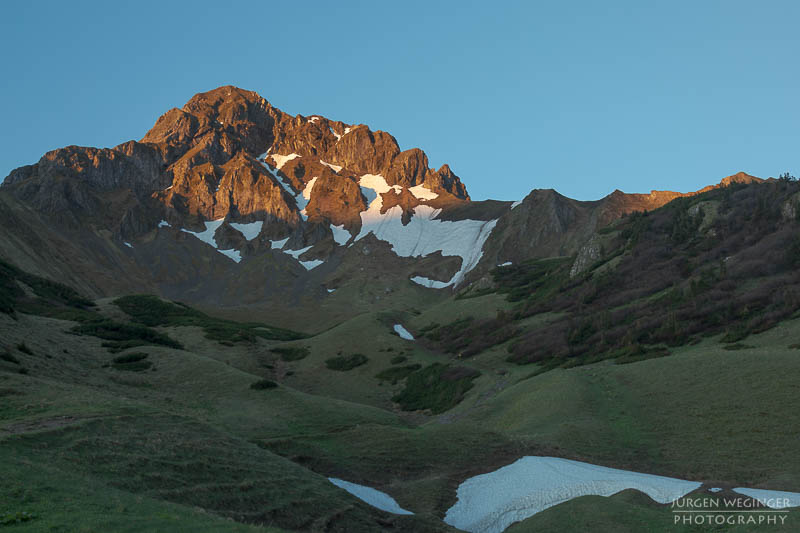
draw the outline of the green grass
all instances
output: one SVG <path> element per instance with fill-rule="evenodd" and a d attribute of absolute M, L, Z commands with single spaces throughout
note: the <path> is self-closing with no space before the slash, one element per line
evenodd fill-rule
<path fill-rule="evenodd" d="M 303 338 L 303 334 L 285 329 L 272 327 L 261 323 L 251 322 L 240 322 L 212 317 L 183 304 L 165 301 L 154 295 L 132 295 L 113 300 L 116 305 L 136 321 L 147 326 L 197 326 L 203 328 L 207 338 L 217 341 L 234 343 L 245 342 L 254 343 L 257 337 L 269 340 L 291 340 Z"/>
<path fill-rule="evenodd" d="M 471 368 L 460 366 L 451 366 L 435 363 L 423 369 L 418 370 L 407 376 L 405 388 L 392 399 L 404 410 L 411 411 L 428 409 L 433 413 L 441 413 L 453 407 L 463 399 L 465 393 L 473 386 L 472 381 L 479 376 L 480 372 Z"/>
<path fill-rule="evenodd" d="M 358 353 L 347 355 L 348 356 L 338 356 L 326 359 L 325 364 L 328 369 L 343 372 L 348 371 L 367 363 L 368 359 L 365 355 Z"/>
<path fill-rule="evenodd" d="M 111 531 L 115 532 L 164 531 L 183 533 L 261 532 L 278 533 L 283 530 L 250 526 L 230 521 L 202 510 L 179 505 L 113 488 L 92 478 L 74 474 L 50 466 L 5 456 L 0 466 L 0 517 L 27 513 L 34 518 L 19 524 L 7 524 L 3 531 L 13 532 L 22 531 L 34 533 Z"/>
<path fill-rule="evenodd" d="M 0 337 L 9 348 L 24 342 L 34 355 L 15 353 L 32 372 L 22 376 L 8 360 L 0 369 L 0 513 L 30 512 L 35 518 L 8 531 L 255 531 L 260 523 L 290 529 L 446 531 L 438 518 L 455 502 L 455 489 L 463 479 L 501 467 L 524 455 L 557 455 L 598 464 L 719 484 L 800 491 L 800 460 L 795 452 L 800 416 L 795 409 L 800 362 L 796 349 L 800 321 L 790 321 L 746 339 L 751 349 L 728 351 L 715 336 L 692 346 L 672 348 L 669 357 L 645 358 L 656 353 L 618 353 L 618 360 L 557 369 L 522 380 L 537 367 L 508 364 L 505 344 L 478 352 L 459 371 L 455 358 L 428 350 L 426 341 L 410 342 L 397 338 L 380 314 L 364 314 L 309 339 L 276 348 L 302 348 L 303 358 L 287 357 L 261 338 L 224 347 L 179 320 L 161 325 L 187 348 L 179 354 L 160 344 L 112 359 L 95 338 L 65 333 L 73 325 L 18 313 L 15 319 L 0 314 Z M 618 531 L 658 530 L 669 513 L 636 494 L 625 493 L 609 498 L 582 498 L 548 510 L 514 527 L 556 531 L 566 523 L 575 530 Z M 473 315 L 477 321 L 495 318 L 498 311 L 515 312 L 496 294 L 441 302 L 417 315 L 400 311 L 393 315 L 417 332 L 431 322 L 446 323 Z M 382 489 L 418 515 L 401 519 L 377 512 L 327 483 L 324 476 L 333 476 Z M 324 362 L 336 354 L 365 353 L 366 363 L 334 376 Z M 158 372 L 120 372 L 102 367 L 152 362 Z M 415 411 L 397 415 L 390 399 L 402 396 Z M 527 328 L 554 317 L 540 313 L 519 323 Z M 250 388 L 261 380 L 279 384 L 267 391 Z M 452 314 L 429 312 L 433 308 L 458 310 Z"/>

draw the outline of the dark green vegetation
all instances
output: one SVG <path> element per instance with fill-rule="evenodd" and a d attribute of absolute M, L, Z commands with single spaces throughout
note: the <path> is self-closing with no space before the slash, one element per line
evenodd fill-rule
<path fill-rule="evenodd" d="M 365 355 L 358 353 L 348 355 L 346 356 L 338 356 L 331 358 L 325 360 L 326 367 L 329 369 L 339 371 L 348 371 L 367 363 L 368 359 Z"/>
<path fill-rule="evenodd" d="M 14 525 L 32 520 L 35 518 L 35 515 L 25 511 L 18 512 L 12 513 L 7 513 L 0 515 L 0 526 Z"/>
<path fill-rule="evenodd" d="M 122 351 L 129 348 L 147 345 L 160 345 L 178 349 L 182 349 L 182 344 L 166 335 L 151 328 L 135 324 L 127 324 L 105 319 L 100 319 L 75 325 L 71 331 L 76 334 L 97 337 L 108 341 L 102 344 L 113 353 Z"/>
<path fill-rule="evenodd" d="M 262 379 L 251 384 L 249 388 L 256 390 L 264 390 L 277 388 L 279 386 L 274 381 L 266 379 Z"/>
<path fill-rule="evenodd" d="M 113 358 L 112 367 L 117 370 L 128 371 L 142 371 L 150 369 L 152 366 L 152 362 L 145 360 L 149 357 L 147 353 L 134 352 Z"/>
<path fill-rule="evenodd" d="M 800 307 L 800 225 L 797 218 L 800 183 L 783 180 L 760 184 L 735 184 L 691 197 L 679 198 L 652 212 L 634 213 L 604 229 L 600 257 L 583 272 L 570 276 L 575 257 L 533 260 L 492 271 L 497 291 L 517 304 L 512 312 L 498 312 L 497 317 L 477 319 L 468 316 L 444 326 L 432 324 L 423 330 L 425 340 L 438 350 L 468 356 L 508 341 L 509 360 L 520 364 L 539 363 L 546 369 L 590 363 L 609 358 L 627 362 L 668 355 L 671 349 L 695 343 L 707 336 L 724 334 L 722 342 L 733 343 L 773 327 L 782 320 L 795 316 Z M 525 325 L 531 318 L 547 315 L 551 318 L 532 327 Z"/>
<path fill-rule="evenodd" d="M 19 359 L 17 358 L 12 354 L 6 351 L 5 351 L 1 353 L 0 354 L 0 360 L 1 360 L 17 365 L 21 364 L 20 363 Z"/>
<path fill-rule="evenodd" d="M 433 413 L 441 413 L 451 408 L 460 402 L 467 391 L 472 388 L 472 381 L 480 375 L 478 371 L 468 367 L 460 366 L 452 366 L 435 363 L 425 368 L 409 374 L 407 379 L 405 388 L 392 399 L 405 410 L 419 410 L 428 409 Z"/>
<path fill-rule="evenodd" d="M 505 342 L 520 332 L 511 322 L 513 318 L 500 310 L 494 320 L 477 321 L 470 317 L 463 318 L 443 326 L 431 324 L 423 330 L 424 338 L 434 342 L 444 352 L 462 357 L 469 357 L 481 352 L 490 347 Z"/>
<path fill-rule="evenodd" d="M 57 315 L 63 312 L 78 312 L 91 308 L 94 304 L 70 287 L 27 273 L 0 258 L 0 312 L 14 316 L 16 312 L 49 316 Z"/>
<path fill-rule="evenodd" d="M 147 326 L 195 326 L 203 329 L 207 338 L 218 341 L 234 343 L 245 342 L 253 343 L 257 337 L 269 340 L 291 340 L 303 338 L 303 334 L 288 330 L 269 326 L 261 323 L 244 323 L 212 317 L 178 302 L 170 302 L 153 295 L 132 295 L 116 299 L 114 303 L 136 321 Z"/>
<path fill-rule="evenodd" d="M 388 381 L 394 384 L 404 379 L 417 370 L 421 368 L 421 364 L 413 364 L 409 365 L 392 367 L 381 372 L 376 375 L 376 378 L 382 381 Z"/>
<path fill-rule="evenodd" d="M 271 351 L 280 355 L 281 359 L 288 362 L 293 361 L 297 361 L 306 358 L 310 353 L 309 348 L 302 346 L 283 346 L 271 348 Z"/>

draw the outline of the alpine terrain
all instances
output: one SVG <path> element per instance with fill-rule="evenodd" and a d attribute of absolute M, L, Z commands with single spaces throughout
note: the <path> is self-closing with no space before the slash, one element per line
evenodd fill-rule
<path fill-rule="evenodd" d="M 435 170 L 421 149 L 402 150 L 392 134 L 319 116 L 288 115 L 254 92 L 227 86 L 193 96 L 182 108 L 168 110 L 143 137 L 112 148 L 66 147 L 46 153 L 37 163 L 12 170 L 0 187 L 0 526 L 12 531 L 759 531 L 800 529 L 800 452 L 796 436 L 800 361 L 800 184 L 790 176 L 762 179 L 740 172 L 694 192 L 613 193 L 597 201 L 579 201 L 539 188 L 518 202 L 471 200 L 466 183 L 446 164 Z M 710 506 L 735 497 L 737 516 L 780 516 L 782 521 L 714 524 L 677 520 L 672 502 L 686 496 Z"/>

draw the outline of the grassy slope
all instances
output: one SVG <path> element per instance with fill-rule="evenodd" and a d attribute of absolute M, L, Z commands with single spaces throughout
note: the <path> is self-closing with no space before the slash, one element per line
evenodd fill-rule
<path fill-rule="evenodd" d="M 372 527 L 389 518 L 330 486 L 319 474 L 337 476 L 388 491 L 403 506 L 421 514 L 414 529 L 436 528 L 435 521 L 454 502 L 456 485 L 467 477 L 496 468 L 526 454 L 558 455 L 606 465 L 703 481 L 715 486 L 745 486 L 800 491 L 800 471 L 795 434 L 800 415 L 794 410 L 800 352 L 787 347 L 800 341 L 800 321 L 794 320 L 742 341 L 755 348 L 728 352 L 714 338 L 675 350 L 671 356 L 625 365 L 607 362 L 530 376 L 536 365 L 519 366 L 506 363 L 506 344 L 493 347 L 463 363 L 483 372 L 460 405 L 438 416 L 397 412 L 390 399 L 403 385 L 382 384 L 374 375 L 392 366 L 391 359 L 403 351 L 408 363 L 446 362 L 452 357 L 427 349 L 425 343 L 404 341 L 392 333 L 391 324 L 402 323 L 414 332 L 441 316 L 443 324 L 463 316 L 491 317 L 511 307 L 502 297 L 493 294 L 461 300 L 449 299 L 419 314 L 410 312 L 363 314 L 315 337 L 287 343 L 309 346 L 309 357 L 287 363 L 269 349 L 279 344 L 262 339 L 227 347 L 206 338 L 201 327 L 158 327 L 182 344 L 186 350 L 147 346 L 130 351 L 147 352 L 155 370 L 142 373 L 122 372 L 102 366 L 113 359 L 96 338 L 66 334 L 72 323 L 22 315 L 17 322 L 0 314 L 0 338 L 22 365 L 0 361 L 0 454 L 32 467 L 31 486 L 37 487 L 43 471 L 52 471 L 55 494 L 64 494 L 76 478 L 87 489 L 72 500 L 46 510 L 14 492 L 10 500 L 11 509 L 46 513 L 21 529 L 61 520 L 66 524 L 91 524 L 70 517 L 110 485 L 121 500 L 135 502 L 138 509 L 161 506 L 212 529 L 222 522 L 164 500 L 205 508 L 224 516 L 285 526 L 318 529 L 329 519 L 341 527 Z M 579 499 L 563 507 L 602 531 L 626 526 L 626 515 L 639 515 L 654 529 L 666 518 L 656 506 L 616 499 Z M 370 362 L 344 373 L 325 369 L 325 359 L 339 354 L 367 354 Z M 283 385 L 276 390 L 252 391 L 248 385 L 261 378 L 275 379 Z M 264 500 L 271 502 L 261 516 L 247 515 Z M 103 304 L 99 311 L 117 320 L 125 317 Z M 296 493 L 272 492 L 288 483 L 302 488 Z M 13 349 L 24 340 L 34 355 Z M 220 467 L 215 458 L 236 452 Z M 531 325 L 548 317 L 535 315 L 525 320 Z M 301 503 L 309 498 L 318 504 L 309 510 Z M 544 520 L 556 507 L 530 520 Z M 12 466 L 21 484 L 27 478 Z M 312 524 L 302 521 L 311 512 Z"/>
<path fill-rule="evenodd" d="M 154 362 L 155 370 L 140 373 L 122 372 L 102 366 L 114 357 L 100 346 L 101 340 L 67 334 L 70 322 L 22 315 L 16 321 L 0 315 L 1 337 L 12 346 L 25 338 L 33 354 L 16 354 L 29 373 L 19 374 L 10 362 L 0 367 L 0 389 L 4 397 L 0 409 L 0 454 L 22 464 L 48 465 L 65 477 L 75 476 L 124 491 L 130 498 L 145 496 L 202 508 L 217 514 L 253 523 L 276 524 L 290 529 L 381 530 L 389 522 L 430 531 L 443 528 L 432 518 L 397 518 L 375 510 L 333 486 L 322 477 L 257 445 L 257 439 L 337 432 L 358 424 L 401 426 L 400 420 L 390 413 L 367 406 L 312 396 L 286 387 L 268 391 L 251 390 L 248 385 L 260 378 L 202 354 L 157 347 L 138 347 Z M 215 343 L 194 339 L 208 351 L 219 350 Z M 7 501 L 13 509 L 25 505 L 25 499 L 21 497 Z M 76 499 L 73 511 L 78 514 L 83 497 Z M 36 520 L 16 527 L 34 527 Z M 58 520 L 50 510 L 49 519 Z"/>

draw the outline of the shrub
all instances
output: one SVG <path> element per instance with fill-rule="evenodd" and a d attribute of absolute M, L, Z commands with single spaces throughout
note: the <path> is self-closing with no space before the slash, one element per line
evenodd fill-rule
<path fill-rule="evenodd" d="M 456 405 L 463 399 L 464 395 L 473 385 L 472 381 L 481 374 L 475 369 L 465 367 L 453 367 L 439 363 L 434 363 L 409 375 L 406 379 L 405 389 L 393 397 L 393 401 L 399 404 L 402 409 L 408 411 L 430 409 L 432 413 L 437 414 L 448 410 Z"/>
<path fill-rule="evenodd" d="M 143 360 L 148 357 L 148 353 L 138 352 L 134 352 L 126 354 L 114 358 L 113 361 L 114 364 L 124 364 L 131 363 Z"/>
<path fill-rule="evenodd" d="M 287 341 L 306 337 L 300 333 L 255 322 L 240 322 L 213 317 L 205 314 L 182 303 L 166 301 L 154 295 L 130 295 L 115 300 L 114 304 L 138 322 L 146 326 L 195 326 L 203 328 L 207 338 L 224 344 L 240 342 L 254 342 L 257 336 L 268 340 L 278 340 Z"/>
<path fill-rule="evenodd" d="M 149 357 L 147 353 L 137 352 L 133 352 L 114 358 L 112 362 L 112 367 L 117 370 L 126 371 L 133 371 L 135 372 L 144 371 L 152 367 L 152 362 L 145 360 Z"/>
<path fill-rule="evenodd" d="M 279 354 L 282 360 L 287 362 L 301 360 L 308 356 L 310 352 L 309 348 L 304 346 L 286 346 L 282 347 L 278 347 L 270 349 L 274 353 Z"/>
<path fill-rule="evenodd" d="M 21 352 L 29 355 L 33 355 L 33 353 L 31 349 L 23 342 L 17 345 L 17 349 Z"/>
<path fill-rule="evenodd" d="M 255 382 L 250 385 L 250 388 L 254 390 L 260 390 L 273 389 L 278 387 L 277 383 L 273 381 L 266 379 L 262 379 Z"/>
<path fill-rule="evenodd" d="M 749 349 L 753 349 L 754 347 L 755 346 L 748 345 L 741 343 L 737 343 L 733 344 L 730 344 L 723 347 L 723 349 L 731 351 L 738 350 Z"/>
<path fill-rule="evenodd" d="M 403 355 L 398 355 L 391 358 L 390 363 L 394 365 L 400 364 L 406 361 L 407 357 Z"/>
<path fill-rule="evenodd" d="M 37 517 L 33 514 L 28 512 L 22 511 L 23 512 L 7 513 L 0 515 L 0 525 L 6 526 L 7 525 L 12 525 L 25 522 L 32 520 Z"/>
<path fill-rule="evenodd" d="M 6 361 L 10 363 L 19 365 L 20 363 L 19 359 L 18 359 L 13 355 L 7 351 L 3 351 L 5 352 L 0 353 L 0 360 L 2 360 Z"/>
<path fill-rule="evenodd" d="M 339 371 L 348 371 L 353 369 L 366 363 L 368 359 L 364 354 L 356 353 L 348 356 L 339 356 L 327 359 L 325 363 L 328 369 Z"/>
<path fill-rule="evenodd" d="M 81 335 L 94 336 L 109 341 L 102 344 L 113 353 L 119 352 L 132 347 L 147 345 L 161 345 L 177 349 L 183 349 L 182 344 L 166 335 L 145 326 L 119 323 L 111 320 L 104 319 L 97 321 L 80 324 L 72 328 L 71 332 Z"/>

